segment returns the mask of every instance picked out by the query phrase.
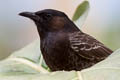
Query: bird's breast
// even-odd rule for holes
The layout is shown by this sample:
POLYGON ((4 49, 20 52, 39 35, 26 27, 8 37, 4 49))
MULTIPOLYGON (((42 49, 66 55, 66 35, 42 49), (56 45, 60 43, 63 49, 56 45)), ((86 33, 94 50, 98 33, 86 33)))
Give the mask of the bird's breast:
POLYGON ((53 66, 55 68, 62 66, 67 63, 67 57, 69 54, 67 52, 68 48, 67 50, 68 47, 67 38, 65 35, 55 34, 50 35, 50 33, 45 39, 41 41, 41 50, 46 63, 51 69, 51 66, 53 70, 53 66))

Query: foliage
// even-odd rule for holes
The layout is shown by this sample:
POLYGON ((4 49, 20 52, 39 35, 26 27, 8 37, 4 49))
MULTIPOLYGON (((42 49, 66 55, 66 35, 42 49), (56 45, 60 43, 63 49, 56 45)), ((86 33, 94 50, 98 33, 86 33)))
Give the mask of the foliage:
POLYGON ((0 62, 0 80, 119 80, 120 71, 119 73, 120 67, 120 62, 119 64, 120 58, 120 50, 118 50, 116 51, 105 60, 104 60, 90 68, 80 71, 72 71, 68 72, 64 71, 50 72, 46 69, 47 68, 42 66, 46 64, 42 64, 43 59, 40 58, 41 55, 39 49, 39 44, 38 46, 39 40, 37 40, 32 43, 19 51, 16 52, 11 55, 11 56, 4 60, 0 62))
MULTIPOLYGON (((104 60, 90 68, 80 71, 69 71, 71 72, 64 71, 50 72, 42 57, 40 50, 40 42, 39 40, 35 40, 35 41, 18 51, 15 52, 10 56, 6 59, 0 62, 0 80, 119 80, 120 71, 120 62, 119 64, 120 58, 120 50, 118 50, 116 51, 105 60, 104 60)), ((89 5, 88 1, 83 1, 78 7, 73 17, 73 21, 81 27, 87 16, 89 9, 89 5)))

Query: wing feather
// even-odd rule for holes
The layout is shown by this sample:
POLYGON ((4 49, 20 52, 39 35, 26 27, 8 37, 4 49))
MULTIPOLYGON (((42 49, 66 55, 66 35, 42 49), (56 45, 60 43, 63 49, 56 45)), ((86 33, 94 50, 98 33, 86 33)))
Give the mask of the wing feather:
POLYGON ((104 46, 105 45, 101 43, 92 37, 84 33, 79 32, 75 32, 69 35, 70 46, 73 51, 78 55, 86 59, 92 60, 96 60, 94 59, 99 60, 100 60, 104 59, 112 53, 113 51, 108 48, 104 46))

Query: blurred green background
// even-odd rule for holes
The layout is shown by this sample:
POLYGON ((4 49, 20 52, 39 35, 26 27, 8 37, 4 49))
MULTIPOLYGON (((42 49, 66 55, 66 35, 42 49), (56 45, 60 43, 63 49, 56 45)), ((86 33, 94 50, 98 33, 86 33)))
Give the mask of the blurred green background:
MULTIPOLYGON (((18 16, 18 13, 25 11, 36 11, 44 9, 49 8, 55 9, 63 11, 64 11, 71 19, 75 10, 78 5, 82 0, 1 0, 0 3, 0 59, 2 59, 6 57, 11 53, 21 48, 30 43, 34 40, 38 38, 39 38, 37 32, 36 28, 33 22, 30 20, 29 19, 18 16)), ((120 0, 89 0, 90 4, 90 11, 87 19, 85 23, 82 28, 83 31, 95 37, 102 42, 107 46, 113 50, 120 48, 120 42, 119 44, 120 38, 119 36, 120 32, 120 0)))

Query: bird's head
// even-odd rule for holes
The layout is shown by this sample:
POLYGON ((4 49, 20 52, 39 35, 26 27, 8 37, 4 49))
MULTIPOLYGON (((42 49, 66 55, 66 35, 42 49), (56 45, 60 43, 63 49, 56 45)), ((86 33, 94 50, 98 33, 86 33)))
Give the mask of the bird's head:
POLYGON ((52 31, 57 31, 60 30, 58 31, 65 29, 63 28, 68 28, 69 31, 70 29, 70 27, 75 25, 74 24, 68 17, 64 12, 59 11, 51 9, 44 9, 46 10, 42 10, 37 12, 23 12, 18 15, 20 15, 26 17, 27 17, 33 20, 37 26, 38 31, 39 33, 42 32, 52 32, 50 31, 54 32, 52 31))

